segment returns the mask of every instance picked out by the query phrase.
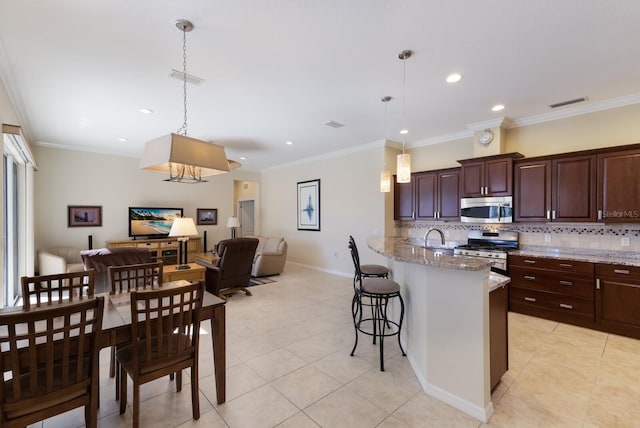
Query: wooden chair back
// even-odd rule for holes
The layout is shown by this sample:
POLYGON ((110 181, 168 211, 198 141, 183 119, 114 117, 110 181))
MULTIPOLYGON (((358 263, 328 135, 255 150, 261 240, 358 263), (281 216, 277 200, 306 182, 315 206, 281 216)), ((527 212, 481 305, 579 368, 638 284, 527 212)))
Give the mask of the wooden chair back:
POLYGON ((24 308, 29 309, 33 304, 37 307, 58 303, 64 300, 75 301, 79 301, 94 298, 94 285, 95 271, 92 269, 87 271, 28 277, 21 277, 23 304, 24 308))
POLYGON ((204 293, 204 283, 199 281, 192 284, 175 287, 171 286, 152 290, 136 290, 131 292, 132 343, 118 350, 116 355, 121 368, 120 375, 120 414, 125 413, 127 401, 127 378, 131 377, 133 384, 133 426, 138 428, 140 416, 140 385, 158 378, 175 373, 177 391, 181 391, 182 381, 182 369, 191 368, 191 390, 193 419, 200 419, 198 380, 199 315, 204 293))
POLYGON ((110 294, 116 294, 127 293, 132 290, 143 289, 149 289, 162 283, 163 273, 163 262, 158 262, 113 266, 108 266, 108 275, 110 286, 110 294))
POLYGON ((85 406, 85 422, 88 427, 97 427, 99 368, 99 344, 97 339, 101 332, 104 306, 104 298, 100 297, 79 302, 53 305, 0 315, 0 368, 4 381, 0 393, 0 427, 23 427, 78 407, 85 406))

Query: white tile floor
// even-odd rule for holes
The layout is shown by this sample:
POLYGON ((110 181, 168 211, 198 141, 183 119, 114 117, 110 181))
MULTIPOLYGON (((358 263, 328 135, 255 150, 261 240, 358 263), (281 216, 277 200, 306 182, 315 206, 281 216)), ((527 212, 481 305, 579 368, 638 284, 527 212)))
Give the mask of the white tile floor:
MULTIPOLYGON (((234 295, 227 304, 227 401, 222 405, 216 405, 210 337, 203 335, 200 359, 200 393, 201 419, 192 421, 189 387, 185 384, 181 393, 175 393, 173 382, 165 378, 142 386, 141 427, 229 427, 234 428, 275 427, 479 427, 484 425, 422 392, 406 358, 400 356, 396 341, 387 341, 385 373, 378 371, 377 348, 361 339, 355 358, 349 356, 354 337, 350 308, 352 288, 350 279, 289 265, 276 282, 251 288, 254 296, 234 295)), ((510 369, 493 395, 495 413, 487 426, 507 427, 640 427, 640 341, 601 333, 517 314, 510 314, 510 369)), ((108 379, 108 353, 107 349, 103 353, 101 400, 99 427, 127 427, 131 425, 131 414, 119 415, 112 379, 108 379)), ((78 409, 45 421, 42 427, 83 427, 83 411, 78 409)))

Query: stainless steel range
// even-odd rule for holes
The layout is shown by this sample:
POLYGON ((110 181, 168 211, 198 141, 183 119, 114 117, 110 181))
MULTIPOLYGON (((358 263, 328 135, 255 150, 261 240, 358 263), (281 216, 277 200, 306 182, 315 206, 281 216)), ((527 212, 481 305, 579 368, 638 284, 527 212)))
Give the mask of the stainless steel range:
POLYGON ((468 244, 459 246, 454 249, 454 255, 492 260, 492 271, 503 274, 507 274, 507 251, 510 249, 518 249, 518 232, 506 231, 495 232, 476 230, 468 231, 468 244))

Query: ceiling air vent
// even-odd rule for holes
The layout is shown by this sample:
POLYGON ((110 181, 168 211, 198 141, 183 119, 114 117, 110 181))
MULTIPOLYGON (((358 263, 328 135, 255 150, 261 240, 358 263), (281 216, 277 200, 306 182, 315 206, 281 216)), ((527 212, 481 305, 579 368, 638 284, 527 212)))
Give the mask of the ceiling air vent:
POLYGON ((326 123, 325 124, 325 125, 333 128, 340 128, 345 126, 345 125, 335 121, 330 121, 326 123))
MULTIPOLYGON (((186 74, 186 81, 190 83, 195 85, 199 85, 203 83, 204 79, 188 74, 186 74)), ((180 71, 173 69, 172 69, 169 75, 169 77, 171 77, 181 81, 184 81, 184 73, 180 71)))
POLYGON ((587 100, 587 97, 582 97, 574 99, 573 99, 560 102, 556 103, 550 105, 550 108, 556 108, 565 106, 577 103, 583 102, 587 100))

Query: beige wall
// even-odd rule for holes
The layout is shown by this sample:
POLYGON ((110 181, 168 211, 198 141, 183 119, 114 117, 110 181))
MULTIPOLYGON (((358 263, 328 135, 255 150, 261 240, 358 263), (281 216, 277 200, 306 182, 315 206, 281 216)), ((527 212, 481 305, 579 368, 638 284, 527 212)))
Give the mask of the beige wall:
POLYGON ((506 133, 506 146, 507 152, 519 152, 528 157, 620 145, 640 143, 640 104, 632 105, 539 124, 518 128, 508 129, 506 133))
POLYGON ((320 159, 274 169, 263 172, 261 192, 263 202, 263 234, 282 236, 289 242, 288 261, 295 262, 346 275, 352 275, 353 266, 347 246, 349 235, 354 235, 364 262, 380 263, 385 261, 366 247, 366 237, 384 235, 385 194, 379 191, 379 176, 384 164, 384 151, 381 146, 363 151, 320 159), (297 182, 320 178, 321 231, 297 231, 297 182))
POLYGON ((197 208, 218 208, 219 225, 197 226, 200 236, 207 230, 208 247, 229 236, 225 220, 233 214, 234 200, 234 180, 259 181, 259 174, 240 171, 209 177, 209 182, 198 184, 185 184, 164 182, 164 174, 139 170, 139 159, 134 158, 40 147, 36 147, 35 152, 40 169, 35 173, 36 248, 58 245, 66 245, 86 248, 89 234, 93 236, 94 248, 103 247, 107 240, 128 239, 127 207, 132 206, 152 206, 183 207, 185 216, 195 217, 197 208), (67 205, 102 205, 103 227, 67 227, 67 205))

